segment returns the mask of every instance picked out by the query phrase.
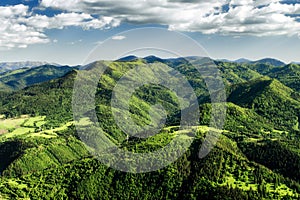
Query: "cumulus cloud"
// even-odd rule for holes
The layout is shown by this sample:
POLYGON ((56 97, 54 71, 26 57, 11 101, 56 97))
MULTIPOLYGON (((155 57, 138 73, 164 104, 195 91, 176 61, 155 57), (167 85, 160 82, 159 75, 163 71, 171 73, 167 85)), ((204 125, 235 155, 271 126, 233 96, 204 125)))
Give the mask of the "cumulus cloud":
POLYGON ((25 48, 31 44, 49 43, 50 41, 44 31, 48 29, 62 29, 68 26, 78 26, 84 29, 105 29, 118 26, 122 23, 149 24, 147 23, 166 25, 171 30, 200 32, 206 34, 212 34, 216 33, 220 34, 237 36, 244 35, 264 36, 275 35, 299 35, 300 31, 300 2, 296 1, 292 4, 281 0, 212 0, 208 1, 198 0, 40 0, 39 9, 55 8, 62 12, 51 17, 43 14, 35 14, 34 9, 30 10, 28 6, 22 5, 0 6, 0 18, 1 22, 0 31, 0 48, 15 48, 13 47, 25 48))
POLYGON ((0 6, 0 19, 1 23, 0 30, 0 49, 25 48, 29 45, 34 44, 39 44, 46 43, 50 42, 49 38, 44 33, 46 29, 61 29, 68 26, 79 26, 85 29, 101 29, 118 26, 121 22, 111 17, 105 17, 105 16, 97 18, 92 17, 90 14, 80 13, 71 12, 58 14, 52 17, 44 15, 33 14, 29 9, 29 7, 21 4, 20 5, 8 6, 0 6))
POLYGON ((80 13, 76 13, 73 12, 69 13, 63 13, 56 15, 52 17, 48 17, 44 15, 36 15, 26 18, 18 20, 25 23, 30 26, 40 29, 61 29, 67 26, 80 26, 85 29, 95 28, 99 28, 100 29, 105 27, 106 26, 112 26, 114 27, 119 25, 118 21, 110 17, 103 17, 95 19, 90 14, 80 13))
POLYGON ((34 28, 18 22, 18 19, 23 18, 28 14, 28 7, 23 5, 18 5, 14 6, 0 7, 0 19, 1 23, 0 30, 0 49, 19 47, 17 48, 26 48, 28 44, 41 43, 45 43, 49 42, 46 35, 43 33, 38 31, 34 28))
POLYGON ((92 14, 96 14, 101 16, 110 17, 120 22, 126 22, 142 24, 151 23, 156 23, 168 26, 170 30, 189 31, 194 31, 201 32, 206 34, 217 33, 228 35, 253 35, 257 36, 280 35, 294 35, 300 33, 300 23, 296 16, 300 14, 300 2, 291 4, 278 0, 213 0, 209 1, 193 0, 101 0, 41 0, 41 5, 45 7, 50 7, 63 10, 70 12, 80 12, 92 14))

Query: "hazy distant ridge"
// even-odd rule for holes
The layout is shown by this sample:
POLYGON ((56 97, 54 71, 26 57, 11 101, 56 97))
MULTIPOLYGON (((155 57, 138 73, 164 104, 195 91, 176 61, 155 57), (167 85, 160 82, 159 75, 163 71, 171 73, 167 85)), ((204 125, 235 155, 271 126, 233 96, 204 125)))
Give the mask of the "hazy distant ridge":
POLYGON ((44 65, 49 64, 57 66, 61 66, 58 64, 45 62, 33 61, 27 61, 23 62, 4 62, 0 63, 0 73, 1 73, 5 72, 19 69, 24 68, 32 68, 44 65))

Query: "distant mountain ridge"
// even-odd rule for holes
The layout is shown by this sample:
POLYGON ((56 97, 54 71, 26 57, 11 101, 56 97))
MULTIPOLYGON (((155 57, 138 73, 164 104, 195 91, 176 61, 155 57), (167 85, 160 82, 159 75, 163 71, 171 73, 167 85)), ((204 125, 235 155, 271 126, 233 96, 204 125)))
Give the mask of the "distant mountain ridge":
POLYGON ((15 70, 5 72, 0 74, 0 90, 17 90, 36 84, 52 80, 63 76, 74 69, 73 67, 65 66, 57 66, 46 64, 48 65, 44 65, 35 67, 27 68, 23 68, 15 70))
MULTIPOLYGON (((250 200, 273 199, 300 199, 300 153, 299 149, 300 121, 300 94, 294 91, 295 81, 299 80, 300 65, 292 64, 278 67, 267 64, 247 64, 213 60, 201 57, 172 58, 164 59, 153 56, 142 58, 131 56, 115 61, 98 61, 85 66, 87 71, 104 63, 109 68, 101 75, 95 95, 95 103, 91 108, 95 111, 99 126, 107 138, 120 149, 135 153, 149 153, 163 148, 178 136, 181 143, 194 138, 190 148, 175 162, 160 170, 146 173, 126 173, 115 170, 103 164, 88 152, 87 145, 82 143, 74 126, 72 107, 74 82, 79 71, 63 67, 49 66, 42 66, 29 69, 25 68, 0 74, 0 87, 1 79, 12 86, 26 87, 10 93, 0 92, 0 113, 3 117, 0 129, 0 160, 1 181, 0 186, 0 199, 178 199, 208 199, 212 200, 231 199, 250 200), (130 100, 129 114, 136 124, 142 127, 151 123, 150 109, 157 104, 162 105, 167 115, 165 126, 160 132, 148 138, 128 137, 116 124, 112 110, 123 113, 128 111, 112 106, 111 99, 114 89, 121 77, 136 66, 141 65, 146 67, 150 62, 154 66, 160 66, 160 59, 163 63, 183 74, 193 89, 198 99, 199 115, 199 126, 180 129, 182 113, 190 110, 189 105, 181 104, 174 92, 164 86, 147 84, 136 90, 130 100), (225 123, 217 143, 205 158, 199 160, 199 149, 203 144, 204 138, 210 129, 211 114, 214 107, 218 108, 218 103, 213 104, 205 98, 210 96, 201 74, 186 61, 202 64, 212 60, 221 72, 226 88, 228 99, 225 123), (25 115, 29 117, 23 122, 21 117, 25 115), (195 136, 191 136, 190 132, 195 132, 195 136), (42 80, 37 84, 32 81, 42 80), (181 106, 186 109, 181 113, 181 106), (57 74, 57 78, 51 77, 57 74), (46 81, 50 77, 51 81, 46 81)), ((121 164, 131 169, 141 167, 127 164, 120 159, 115 161, 112 155, 116 153, 115 148, 109 148, 104 152, 100 152, 99 156, 113 164, 121 164)), ((82 129, 90 125, 96 136, 98 128, 91 125, 88 118, 80 120, 77 126, 82 129)), ((165 157, 174 156, 181 146, 179 142, 175 150, 165 157)), ((103 140, 93 140, 93 146, 104 145, 103 140)), ((140 78, 150 79, 152 74, 150 70, 140 78)), ((96 76, 87 74, 87 82, 96 76)), ((153 166, 157 163, 151 159, 148 166, 153 166)), ((83 133, 82 137, 89 138, 93 135, 83 133)), ((162 74, 173 72, 163 68, 162 74)), ((178 83, 170 77, 168 81, 173 84, 178 83)), ((82 93, 82 97, 83 103, 86 96, 82 93)), ((129 80, 135 80, 133 75, 129 80)))
POLYGON ((227 62, 239 63, 243 64, 241 63, 250 64, 267 64, 272 65, 278 67, 286 65, 287 64, 277 59, 271 58, 266 58, 260 59, 255 61, 244 58, 239 58, 241 59, 234 60, 222 59, 218 59, 218 61, 227 62))
POLYGON ((123 57, 117 60, 118 61, 126 62, 129 61, 133 61, 139 59, 139 58, 133 55, 128 56, 124 57, 123 57))
POLYGON ((251 64, 257 64, 255 63, 264 64, 268 64, 278 67, 286 65, 287 64, 279 60, 271 58, 263 58, 265 59, 261 59, 256 61, 252 61, 251 64))
MULTIPOLYGON (((159 62, 166 61, 183 60, 192 60, 200 58, 204 58, 205 57, 196 56, 192 56, 173 58, 162 58, 152 55, 145 57, 138 57, 134 55, 130 55, 118 59, 117 61, 121 61, 125 62, 132 61, 139 59, 142 59, 148 62, 159 62)), ((215 59, 209 58, 212 60, 226 62, 240 63, 253 64, 267 64, 272 65, 277 67, 286 65, 287 64, 278 59, 270 58, 265 58, 253 61, 245 58, 240 58, 236 60, 222 59, 215 59)))
POLYGON ((0 65, 0 73, 4 73, 5 72, 19 69, 24 68, 32 68, 40 66, 49 64, 57 66, 61 66, 59 64, 53 63, 44 62, 38 61, 26 61, 24 62, 1 62, 0 65))
POLYGON ((248 63, 253 62, 251 60, 243 58, 241 58, 234 61, 236 63, 248 63))

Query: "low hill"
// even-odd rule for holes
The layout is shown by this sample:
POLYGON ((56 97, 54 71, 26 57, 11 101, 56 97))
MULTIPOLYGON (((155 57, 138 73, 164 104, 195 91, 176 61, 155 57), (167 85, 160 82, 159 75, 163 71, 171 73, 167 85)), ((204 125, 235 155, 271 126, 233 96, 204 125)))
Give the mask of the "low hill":
MULTIPOLYGON (((4 62, 0 63, 0 73, 4 73, 4 72, 16 70, 24 68, 32 68, 44 65, 46 65, 49 63, 45 62, 29 61, 25 61, 27 62, 4 62)), ((54 64, 57 66, 60 66, 56 64, 54 64)))
POLYGON ((230 85, 240 83, 242 83, 259 78, 263 76, 259 73, 251 69, 246 65, 234 63, 222 62, 218 61, 218 62, 215 61, 218 68, 220 70, 225 82, 225 84, 230 85))
POLYGON ((276 67, 283 66, 285 65, 285 63, 279 60, 271 58, 265 58, 260 60, 254 61, 252 61, 251 64, 258 64, 256 63, 263 64, 267 64, 272 65, 276 67))
POLYGON ((299 114, 300 102, 292 97, 295 92, 290 88, 284 85, 276 79, 262 78, 246 83, 234 85, 230 90, 228 98, 228 101, 232 102, 241 106, 253 109, 259 114, 263 116, 275 124, 277 128, 282 127, 298 130, 299 128, 299 114))
POLYGON ((64 75, 72 70, 72 68, 67 66, 63 66, 59 67, 51 65, 42 65, 44 66, 34 67, 36 68, 27 69, 25 68, 7 72, 0 74, 0 82, 1 82, 13 90, 18 90, 34 84, 45 82, 54 79, 64 76, 64 75))
POLYGON ((123 57, 117 60, 117 61, 121 61, 125 62, 134 61, 138 59, 139 59, 139 58, 133 55, 128 55, 130 56, 123 57))
POLYGON ((300 83, 299 79, 300 75, 300 65, 298 64, 289 64, 279 68, 275 68, 270 71, 270 72, 266 74, 270 77, 278 79, 278 80, 296 91, 300 92, 300 83))
POLYGON ((253 62, 251 60, 243 58, 239 58, 241 59, 234 60, 233 62, 238 63, 248 63, 253 62))

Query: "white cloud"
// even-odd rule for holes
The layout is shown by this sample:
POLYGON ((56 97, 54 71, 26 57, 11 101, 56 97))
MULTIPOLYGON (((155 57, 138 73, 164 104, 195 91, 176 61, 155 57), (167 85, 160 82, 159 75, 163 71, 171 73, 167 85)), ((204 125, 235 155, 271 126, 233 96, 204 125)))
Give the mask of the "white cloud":
POLYGON ((282 1, 278 0, 213 0, 209 1, 193 0, 102 0, 41 0, 41 5, 47 7, 52 7, 70 12, 80 12, 92 14, 96 14, 107 17, 111 17, 119 22, 126 22, 142 24, 151 23, 156 23, 169 26, 169 29, 183 31, 196 31, 208 34, 217 33, 229 35, 253 35, 257 36, 278 35, 295 35, 300 33, 300 22, 296 20, 296 17, 292 17, 293 14, 300 14, 300 3, 286 4, 282 1), (228 10, 221 9, 228 6, 228 10))
POLYGON ((26 48, 28 45, 38 43, 46 43, 50 41, 45 34, 36 30, 34 27, 27 26, 26 24, 20 23, 19 24, 18 19, 23 18, 28 14, 28 7, 23 5, 17 5, 15 6, 0 7, 0 19, 1 23, 0 30, 0 49, 8 49, 16 47, 19 48, 26 48))
POLYGON ((26 6, 21 4, 19 5, 12 6, 0 7, 0 16, 1 18, 6 17, 16 16, 21 15, 19 16, 24 16, 26 15, 28 10, 28 6, 26 6))
POLYGON ((31 44, 37 44, 50 42, 49 38, 45 35, 45 29, 61 29, 70 26, 78 26, 84 29, 105 29, 118 26, 123 22, 141 24, 155 23, 168 26, 170 30, 185 31, 193 31, 208 34, 217 33, 236 36, 243 35, 268 36, 271 35, 296 35, 300 33, 300 24, 298 15, 300 14, 300 3, 286 4, 282 1, 278 0, 212 0, 208 1, 196 0, 40 0, 40 9, 50 7, 62 10, 62 13, 51 17, 41 14, 36 14, 26 6, 21 4, 12 6, 0 6, 0 48, 25 48, 31 44))
POLYGON ((41 44, 50 42, 49 38, 44 33, 46 29, 61 29, 68 26, 80 26, 84 29, 103 29, 118 26, 121 22, 111 17, 107 17, 93 18, 90 14, 80 13, 71 12, 58 14, 52 17, 49 17, 45 15, 41 15, 35 14, 29 11, 29 7, 21 4, 20 5, 10 6, 0 6, 0 19, 1 23, 0 30, 0 49, 25 48, 29 45, 34 44, 41 44))
POLYGON ((115 40, 122 40, 126 39, 126 37, 121 35, 116 35, 118 36, 113 36, 112 39, 115 40))

